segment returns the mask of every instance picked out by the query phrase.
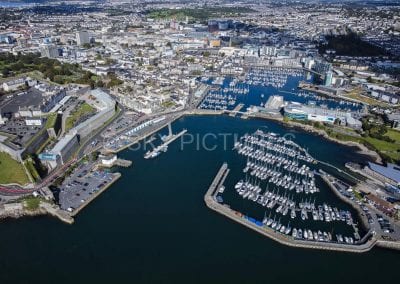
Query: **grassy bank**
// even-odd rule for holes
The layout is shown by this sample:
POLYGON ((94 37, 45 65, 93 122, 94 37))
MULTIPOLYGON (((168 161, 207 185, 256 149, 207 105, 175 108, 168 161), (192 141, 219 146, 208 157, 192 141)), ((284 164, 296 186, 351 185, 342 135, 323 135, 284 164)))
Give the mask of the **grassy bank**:
POLYGON ((330 137, 343 141, 351 141, 359 143, 365 145, 369 149, 374 151, 378 153, 384 161, 391 162, 396 162, 400 161, 400 133, 392 134, 390 135, 394 136, 398 136, 394 143, 388 141, 382 140, 368 136, 361 136, 357 137, 343 134, 344 133, 338 133, 328 128, 327 133, 330 137))
MULTIPOLYGON (((400 132, 392 129, 387 129, 385 136, 387 136, 394 140, 394 142, 379 139, 366 135, 360 135, 354 130, 347 128, 342 127, 325 125, 320 123, 311 122, 307 121, 293 120, 295 122, 311 126, 315 129, 325 132, 330 138, 345 142, 349 141, 361 144, 371 150, 377 152, 384 161, 389 162, 400 162, 400 132)), ((289 121, 285 118, 285 122, 289 121)))
POLYGON ((37 210, 39 207, 39 203, 40 205, 41 198, 31 196, 23 199, 26 209, 33 211, 33 210, 37 210))
POLYGON ((72 112, 70 116, 67 118, 66 123, 66 131, 74 127, 74 126, 81 117, 89 114, 95 111, 95 109, 91 106, 88 103, 84 102, 78 108, 72 112))
POLYGON ((23 165, 18 162, 10 157, 7 153, 1 152, 0 153, 0 184, 18 183, 19 184, 24 185, 30 182, 23 167, 23 165))

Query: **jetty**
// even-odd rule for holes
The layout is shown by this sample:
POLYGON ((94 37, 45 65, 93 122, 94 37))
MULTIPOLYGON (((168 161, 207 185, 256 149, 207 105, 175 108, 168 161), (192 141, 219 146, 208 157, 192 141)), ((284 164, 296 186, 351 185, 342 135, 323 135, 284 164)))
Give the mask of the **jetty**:
POLYGON ((152 150, 148 151, 144 156, 145 159, 154 158, 158 156, 161 152, 166 152, 168 148, 168 145, 175 141, 177 139, 184 135, 187 131, 188 130, 184 129, 180 132, 176 134, 173 134, 172 131, 171 125, 169 122, 168 126, 169 132, 167 136, 163 136, 161 139, 163 140, 163 143, 152 150))
POLYGON ((115 167, 115 166, 128 168, 128 167, 132 166, 132 161, 119 158, 114 161, 112 161, 109 163, 103 163, 98 166, 100 168, 110 168, 115 167))
POLYGON ((217 189, 221 187, 229 171, 227 163, 224 163, 221 167, 207 191, 204 197, 204 201, 209 208, 227 217, 232 220, 249 228, 273 240, 285 245, 293 247, 313 249, 348 252, 359 253, 367 252, 373 248, 377 241, 377 240, 369 235, 363 238, 364 243, 357 243, 353 244, 329 242, 321 242, 306 240, 300 240, 287 235, 282 234, 264 225, 260 222, 235 210, 231 209, 229 205, 220 203, 215 199, 218 192, 217 189))
POLYGON ((116 160, 114 164, 115 166, 126 167, 130 167, 132 165, 132 161, 123 159, 121 159, 120 158, 116 160))

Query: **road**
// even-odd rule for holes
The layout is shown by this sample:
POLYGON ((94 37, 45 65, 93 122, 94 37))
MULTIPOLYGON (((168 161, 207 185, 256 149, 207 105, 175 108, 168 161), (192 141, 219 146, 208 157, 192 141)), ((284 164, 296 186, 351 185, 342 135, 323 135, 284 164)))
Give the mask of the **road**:
POLYGON ((92 141, 101 139, 101 133, 113 122, 124 114, 125 110, 122 106, 119 106, 119 111, 109 122, 105 124, 94 132, 91 136, 84 141, 80 147, 76 155, 77 158, 79 159, 88 154, 99 149, 104 146, 100 142, 98 146, 98 147, 91 149, 91 151, 85 152, 85 151, 87 147, 92 141))

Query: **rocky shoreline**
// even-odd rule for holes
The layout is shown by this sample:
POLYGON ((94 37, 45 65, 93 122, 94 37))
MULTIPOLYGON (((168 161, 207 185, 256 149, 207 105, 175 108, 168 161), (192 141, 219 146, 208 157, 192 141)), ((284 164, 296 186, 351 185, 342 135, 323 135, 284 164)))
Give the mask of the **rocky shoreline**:
POLYGON ((0 206, 0 219, 9 219, 7 218, 17 219, 23 217, 32 217, 36 216, 45 215, 47 214, 47 211, 43 208, 39 206, 37 209, 32 210, 28 209, 24 206, 23 202, 16 202, 18 203, 13 203, 5 204, 0 206))
POLYGON ((46 202, 40 202, 38 207, 34 209, 28 209, 24 201, 19 202, 9 203, 0 205, 0 220, 8 219, 9 218, 16 219, 24 217, 32 217, 48 215, 56 217, 63 222, 68 224, 72 224, 75 220, 70 216, 63 212, 56 206, 46 202))
POLYGON ((321 136, 326 139, 342 145, 349 146, 354 146, 359 148, 359 149, 358 153, 372 157, 377 163, 382 163, 382 159, 377 152, 374 151, 369 149, 364 145, 353 141, 344 141, 333 138, 328 135, 325 130, 317 129, 313 126, 307 125, 292 121, 284 122, 282 121, 283 124, 288 126, 289 127, 300 128, 308 132, 317 134, 321 136))

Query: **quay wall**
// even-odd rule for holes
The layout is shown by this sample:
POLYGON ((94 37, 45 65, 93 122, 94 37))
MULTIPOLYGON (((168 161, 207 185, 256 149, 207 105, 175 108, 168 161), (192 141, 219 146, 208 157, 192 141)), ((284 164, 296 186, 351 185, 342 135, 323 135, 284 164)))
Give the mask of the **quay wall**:
POLYGON ((185 115, 221 115, 225 112, 223 111, 209 110, 199 109, 195 109, 193 110, 187 111, 186 110, 185 115))

